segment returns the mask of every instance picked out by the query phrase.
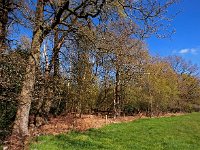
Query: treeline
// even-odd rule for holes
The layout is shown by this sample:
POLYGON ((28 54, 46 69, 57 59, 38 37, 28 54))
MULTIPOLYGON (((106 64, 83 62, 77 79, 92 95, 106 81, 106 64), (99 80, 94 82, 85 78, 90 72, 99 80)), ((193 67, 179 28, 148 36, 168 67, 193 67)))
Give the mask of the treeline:
MULTIPOLYGON (((1 72, 0 85, 1 92, 0 103, 0 122, 1 134, 5 135, 11 131, 14 138, 19 136, 19 140, 23 143, 29 134, 28 129, 29 120, 32 116, 42 118, 47 121, 50 115, 64 115, 69 113, 80 114, 94 114, 100 112, 106 113, 113 117, 124 115, 132 115, 136 113, 143 112, 149 116, 167 112, 189 112, 199 109, 199 100, 200 80, 198 74, 198 68, 194 65, 177 56, 165 58, 153 57, 149 55, 144 40, 153 34, 162 37, 170 35, 169 28, 167 25, 168 30, 164 30, 165 26, 169 20, 167 16, 167 10, 176 0, 156 1, 103 0, 64 1, 60 0, 56 1, 41 0, 35 1, 0 0, 0 11, 3 17, 0 20, 0 29, 1 33, 0 50, 1 54, 0 59, 1 72), (28 37, 22 32, 17 38, 18 30, 27 32, 28 37)), ((37 119, 35 119, 33 124, 37 124, 37 119)))
MULTIPOLYGON (((101 113, 116 117, 122 115, 133 115, 141 112, 146 114, 147 116, 156 115, 169 112, 183 112, 200 111, 200 80, 198 76, 198 67, 186 61, 178 56, 172 56, 164 58, 150 56, 143 42, 130 38, 126 27, 118 34, 109 29, 105 32, 99 32, 98 28, 89 29, 87 26, 81 28, 68 38, 65 37, 66 46, 64 43, 56 57, 49 44, 56 36, 48 37, 42 47, 41 61, 37 68, 34 89, 32 92, 32 103, 30 113, 31 116, 44 118, 47 122, 49 115, 65 115, 69 113, 84 114, 94 114, 101 113)), ((1 56, 1 129, 8 129, 11 127, 15 117, 18 104, 18 100, 25 74, 26 63, 30 52, 28 39, 23 37, 20 44, 17 48, 1 56)))

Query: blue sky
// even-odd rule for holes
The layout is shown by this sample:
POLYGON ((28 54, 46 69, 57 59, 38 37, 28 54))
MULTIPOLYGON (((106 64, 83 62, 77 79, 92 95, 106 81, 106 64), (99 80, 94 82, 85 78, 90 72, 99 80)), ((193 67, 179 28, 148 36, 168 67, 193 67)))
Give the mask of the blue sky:
POLYGON ((155 55, 165 56, 172 55, 177 55, 181 56, 189 61, 189 60, 194 63, 199 65, 200 67, 200 0, 181 0, 181 2, 170 10, 170 13, 175 13, 179 10, 181 11, 173 20, 171 24, 172 24, 172 26, 176 31, 170 38, 160 39, 154 37, 150 37, 152 38, 146 40, 150 53, 150 54, 155 55))
MULTIPOLYGON (((147 44, 148 47, 151 55, 158 55, 162 56, 177 55, 181 56, 189 61, 189 60, 196 64, 200 65, 200 0, 180 0, 180 3, 177 4, 172 7, 169 11, 170 14, 174 14, 178 12, 179 11, 181 11, 173 20, 171 23, 173 29, 174 27, 176 31, 170 38, 160 39, 159 39, 154 36, 146 40, 147 44)), ((24 28, 22 29, 24 30, 20 30, 20 33, 29 37, 31 37, 32 33, 28 30, 24 28)), ((19 34, 13 35, 17 37, 19 37, 19 34)), ((21 29, 23 28, 18 28, 21 29)))

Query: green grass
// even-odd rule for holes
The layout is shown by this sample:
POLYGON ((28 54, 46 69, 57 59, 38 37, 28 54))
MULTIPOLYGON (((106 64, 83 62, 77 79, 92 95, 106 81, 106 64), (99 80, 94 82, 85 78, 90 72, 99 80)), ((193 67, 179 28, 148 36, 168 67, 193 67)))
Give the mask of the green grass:
POLYGON ((112 150, 163 150, 161 149, 170 150, 200 150, 200 113, 193 113, 188 115, 172 117, 164 118, 142 119, 133 122, 116 124, 109 125, 100 129, 91 129, 87 131, 82 133, 78 132, 73 132, 65 134, 54 136, 41 136, 37 138, 32 142, 31 147, 32 150, 95 150, 99 150, 103 149, 112 150))

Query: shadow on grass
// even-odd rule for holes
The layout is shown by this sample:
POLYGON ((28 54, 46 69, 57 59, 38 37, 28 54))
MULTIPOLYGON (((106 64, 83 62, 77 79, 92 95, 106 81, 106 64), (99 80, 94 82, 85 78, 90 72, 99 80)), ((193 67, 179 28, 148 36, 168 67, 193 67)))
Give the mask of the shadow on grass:
POLYGON ((71 147, 70 149, 112 149, 112 144, 114 144, 114 143, 105 132, 94 129, 91 129, 85 132, 76 132, 74 131, 69 134, 64 134, 58 135, 53 138, 48 142, 52 142, 60 149, 69 149, 69 146, 71 147))

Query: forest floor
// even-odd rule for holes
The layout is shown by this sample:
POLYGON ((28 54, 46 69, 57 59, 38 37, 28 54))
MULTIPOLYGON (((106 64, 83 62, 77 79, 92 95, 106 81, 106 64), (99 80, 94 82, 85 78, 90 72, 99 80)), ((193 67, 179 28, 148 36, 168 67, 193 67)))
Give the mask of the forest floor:
MULTIPOLYGON (((42 125, 39 127, 30 127, 31 135, 33 137, 41 135, 55 135, 68 132, 72 130, 79 131, 83 131, 87 130, 91 128, 99 128, 104 126, 108 124, 119 123, 124 122, 128 122, 136 120, 142 118, 149 118, 146 116, 142 113, 141 113, 134 116, 126 116, 114 118, 110 118, 105 116, 87 115, 82 115, 82 117, 80 118, 76 117, 76 118, 72 115, 69 114, 69 115, 54 117, 50 117, 49 121, 43 125, 42 125)), ((183 113, 168 113, 166 114, 155 117, 166 117, 183 115, 183 113)))
MULTIPOLYGON (((30 145, 30 149, 37 150, 80 150, 98 150, 102 149, 113 150, 151 150, 163 150, 161 149, 173 150, 177 149, 184 150, 195 150, 200 149, 200 113, 192 113, 179 116, 167 117, 138 119, 134 121, 126 123, 119 123, 107 125, 101 128, 95 129, 91 129, 82 132, 72 131, 68 133, 64 133, 57 135, 46 135, 35 137, 30 145)), ((99 124, 96 125, 99 127, 99 124)))

